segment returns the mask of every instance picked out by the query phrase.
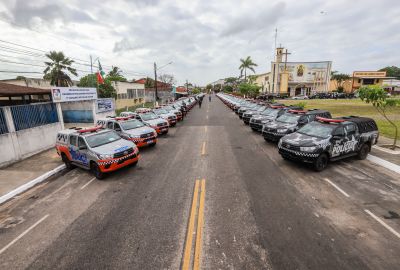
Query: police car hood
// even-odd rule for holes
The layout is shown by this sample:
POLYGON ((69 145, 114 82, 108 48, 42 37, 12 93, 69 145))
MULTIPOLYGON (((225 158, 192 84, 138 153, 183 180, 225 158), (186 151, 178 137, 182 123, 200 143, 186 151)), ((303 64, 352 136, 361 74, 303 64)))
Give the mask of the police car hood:
POLYGON ((152 126, 157 126, 157 124, 164 123, 167 121, 161 118, 156 118, 158 119, 147 120, 143 122, 145 122, 152 126))
POLYGON ((297 123, 293 124, 294 123, 286 123, 275 121, 273 121, 267 124, 266 125, 267 128, 278 129, 286 129, 295 128, 297 127, 297 123))
POLYGON ((125 130, 126 133, 130 135, 139 135, 151 133, 155 132, 155 130, 153 128, 145 126, 141 127, 128 130, 125 130))
POLYGON ((294 132, 283 137, 282 139, 282 143, 287 143, 293 145, 305 147, 312 146, 319 146, 324 147, 328 145, 330 140, 330 136, 329 138, 323 138, 311 136, 303 134, 296 132, 294 132))
POLYGON ((112 155, 126 150, 130 148, 135 148, 135 144, 132 142, 127 140, 121 139, 118 140, 104 145, 92 148, 92 150, 98 154, 105 154, 112 155))
POLYGON ((256 115, 252 117, 253 119, 258 120, 271 120, 275 119, 276 116, 268 115, 256 115))

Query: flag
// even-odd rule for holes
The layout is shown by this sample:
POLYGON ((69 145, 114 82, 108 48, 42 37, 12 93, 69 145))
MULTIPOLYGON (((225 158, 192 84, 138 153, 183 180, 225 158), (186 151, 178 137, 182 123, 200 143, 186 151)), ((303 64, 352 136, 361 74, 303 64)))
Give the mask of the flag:
POLYGON ((97 80, 98 84, 104 84, 104 75, 105 75, 104 71, 103 71, 99 60, 98 63, 98 71, 96 75, 97 75, 97 80))

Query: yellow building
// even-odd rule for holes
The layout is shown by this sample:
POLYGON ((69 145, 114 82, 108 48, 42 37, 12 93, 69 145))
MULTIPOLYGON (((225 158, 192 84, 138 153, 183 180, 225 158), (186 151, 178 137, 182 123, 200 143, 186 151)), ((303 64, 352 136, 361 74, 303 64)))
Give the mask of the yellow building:
MULTIPOLYGON (((387 77, 386 76, 386 71, 354 71, 353 76, 343 82, 342 83, 342 87, 344 88, 344 92, 349 93, 351 93, 363 86, 368 85, 376 85, 383 86, 384 80, 389 79, 391 78, 387 77)), ((330 81, 329 90, 330 92, 338 90, 339 84, 336 80, 332 80, 330 81)))
POLYGON ((264 92, 266 91, 268 83, 269 83, 269 76, 272 74, 269 72, 267 73, 265 73, 254 75, 258 77, 256 77, 255 84, 256 84, 261 87, 261 91, 264 92))

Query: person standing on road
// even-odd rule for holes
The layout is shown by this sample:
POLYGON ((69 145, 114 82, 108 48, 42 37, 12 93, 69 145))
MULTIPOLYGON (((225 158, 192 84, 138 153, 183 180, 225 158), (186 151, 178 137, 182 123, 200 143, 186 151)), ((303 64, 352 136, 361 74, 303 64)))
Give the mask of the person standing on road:
POLYGON ((211 102, 211 94, 209 94, 209 102, 211 102))
POLYGON ((203 99, 199 98, 198 103, 199 104, 199 108, 201 108, 202 100, 203 99))

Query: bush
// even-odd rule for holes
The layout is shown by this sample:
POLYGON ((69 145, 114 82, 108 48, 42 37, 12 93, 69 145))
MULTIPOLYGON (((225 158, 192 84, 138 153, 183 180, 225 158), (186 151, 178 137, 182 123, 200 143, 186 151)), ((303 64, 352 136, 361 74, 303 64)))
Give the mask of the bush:
POLYGON ((306 107, 307 103, 305 102, 299 102, 295 104, 293 104, 293 106, 300 107, 303 109, 306 107))

